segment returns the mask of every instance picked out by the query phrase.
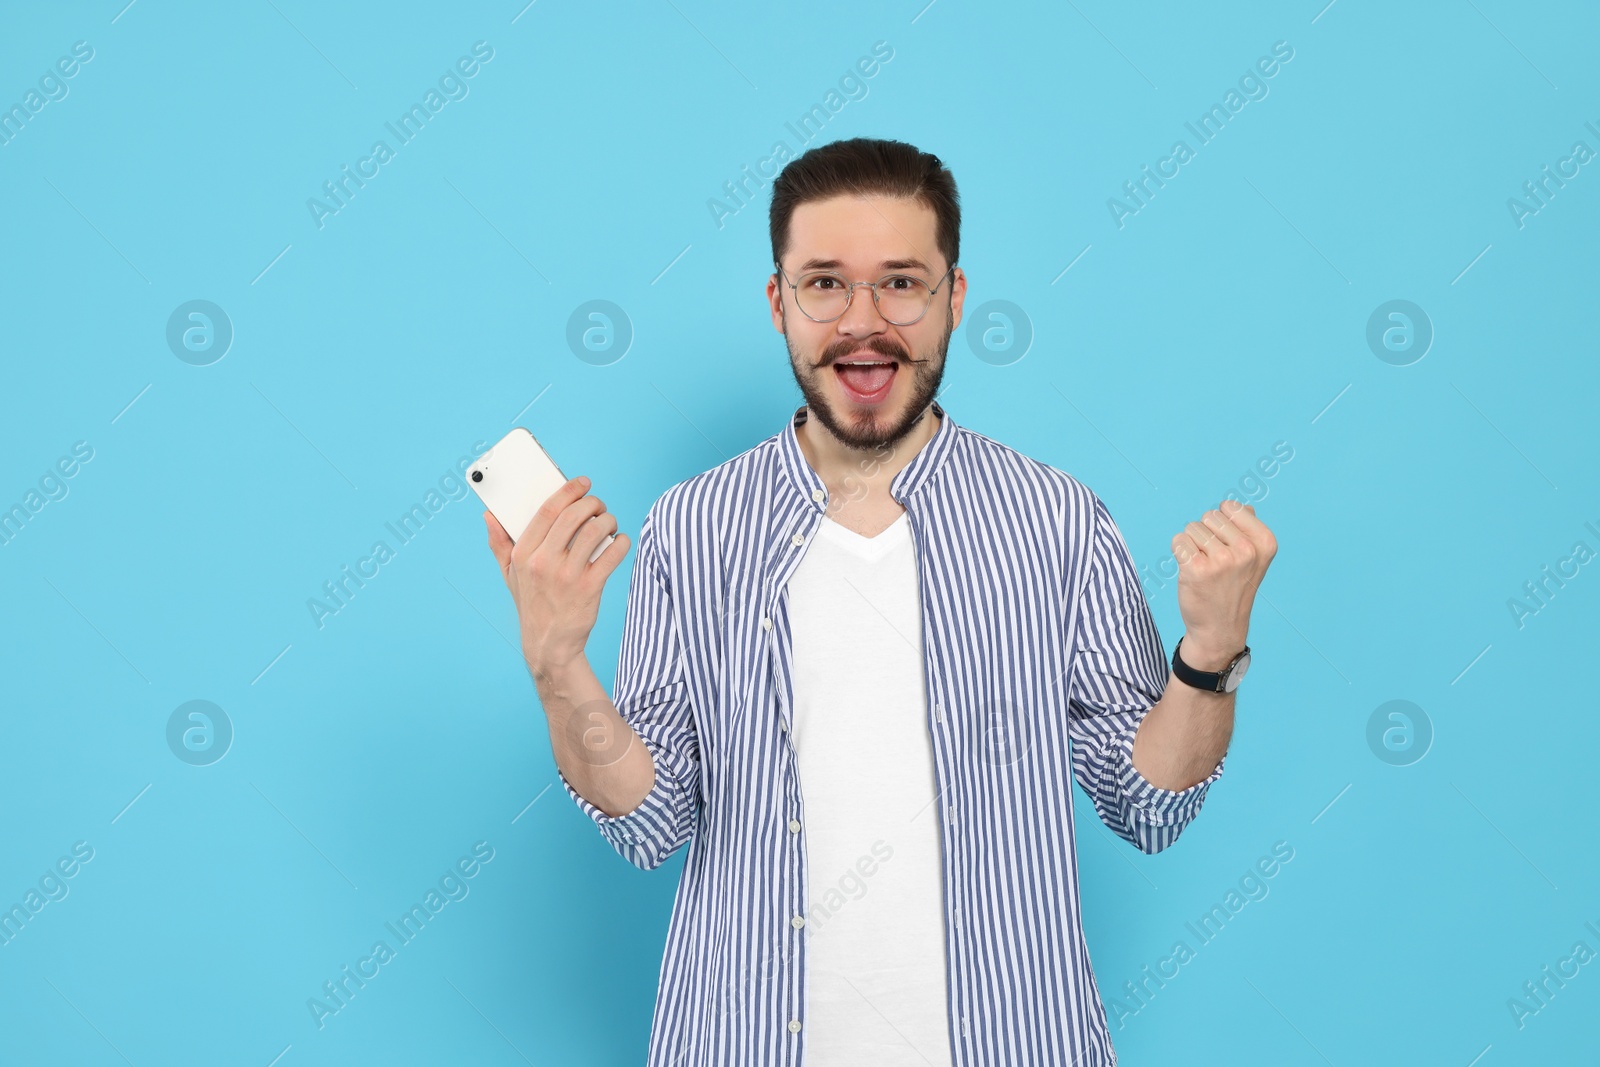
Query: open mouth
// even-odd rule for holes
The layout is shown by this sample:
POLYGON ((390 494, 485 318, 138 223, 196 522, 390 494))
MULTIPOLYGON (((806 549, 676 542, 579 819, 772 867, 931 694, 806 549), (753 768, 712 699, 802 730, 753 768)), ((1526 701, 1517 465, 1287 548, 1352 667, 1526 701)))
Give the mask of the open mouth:
POLYGON ((833 368, 847 396, 858 404, 869 405, 880 403, 887 397, 898 369, 898 361, 886 360, 865 362, 834 362, 833 368))

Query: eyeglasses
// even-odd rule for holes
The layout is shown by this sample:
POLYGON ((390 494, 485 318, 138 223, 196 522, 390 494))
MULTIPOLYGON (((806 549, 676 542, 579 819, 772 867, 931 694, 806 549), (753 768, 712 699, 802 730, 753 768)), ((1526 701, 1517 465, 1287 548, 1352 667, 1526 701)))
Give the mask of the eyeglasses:
POLYGON ((836 321, 848 310, 856 287, 863 286, 870 288, 879 314, 891 324, 904 326, 915 324, 925 315, 933 295, 955 268, 954 263, 932 288, 920 278, 905 274, 886 274, 875 282, 851 282, 835 271, 816 271, 803 274, 791 284, 779 263, 774 263, 785 284, 795 291, 795 304, 807 318, 820 323, 836 321))

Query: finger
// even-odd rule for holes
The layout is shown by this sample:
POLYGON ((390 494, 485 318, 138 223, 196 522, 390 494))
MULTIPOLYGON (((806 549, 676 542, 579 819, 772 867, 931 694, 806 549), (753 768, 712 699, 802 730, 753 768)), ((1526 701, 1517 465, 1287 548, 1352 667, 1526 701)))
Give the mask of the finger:
POLYGON ((1224 545, 1231 545, 1245 537, 1243 533, 1229 518, 1224 512, 1218 509, 1213 509, 1204 513, 1201 520, 1207 528, 1211 530, 1224 545))
POLYGON ((509 576, 513 544, 511 539, 497 519, 487 509, 483 514, 488 534, 489 546, 501 569, 503 576, 509 576))
POLYGON ((587 568, 586 574, 596 576, 602 585, 625 557, 632 542, 625 533, 618 532, 613 540, 587 568))
POLYGON ((605 504, 596 496, 584 496, 565 507, 546 536, 546 547, 554 551, 556 559, 560 559, 569 551, 573 539, 581 526, 591 518, 605 512, 605 504))
POLYGON ((1215 531, 1202 522, 1195 521, 1187 523, 1184 531, 1193 546, 1195 554, 1211 555, 1219 555, 1226 546, 1220 539, 1215 531))
POLYGON ((540 546, 561 513, 569 504, 578 499, 588 490, 590 482, 586 477, 579 476, 569 480, 543 503, 529 523, 518 543, 526 541, 530 550, 540 546))
POLYGON ((616 531, 618 525, 615 515, 605 511, 583 523, 574 536, 567 564, 573 574, 580 573, 590 566, 589 557, 595 554, 595 550, 605 537, 616 531))
POLYGON ((1222 508, 1224 514, 1242 530, 1249 532, 1256 526, 1261 524, 1252 505, 1246 504, 1230 498, 1223 503, 1222 508))
POLYGON ((1256 509, 1247 503, 1226 514, 1240 530, 1245 531, 1245 536, 1260 545, 1263 539, 1272 540, 1272 531, 1267 530, 1267 526, 1256 514, 1256 509))
POLYGON ((1253 505, 1242 505, 1235 501, 1231 501, 1236 505, 1229 513, 1229 517, 1252 543, 1269 557, 1276 552, 1276 539, 1265 523, 1256 516, 1253 505))
POLYGON ((1192 521, 1185 524, 1184 533, 1190 540, 1191 544, 1197 552, 1203 552, 1215 539, 1215 535, 1203 522, 1192 521))
POLYGON ((1189 533, 1185 531, 1175 535, 1172 544, 1172 554, 1181 567, 1200 554, 1200 548, 1189 533))

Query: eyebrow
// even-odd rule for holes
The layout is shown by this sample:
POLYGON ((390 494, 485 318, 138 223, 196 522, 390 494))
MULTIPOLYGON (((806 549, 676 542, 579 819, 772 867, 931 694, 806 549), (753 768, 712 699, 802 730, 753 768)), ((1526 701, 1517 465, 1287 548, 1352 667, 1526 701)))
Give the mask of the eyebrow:
MULTIPOLYGON (((925 273, 931 273, 930 268, 920 260, 913 258, 889 260, 880 261, 879 269, 887 271, 898 270, 919 270, 925 273)), ((839 259, 822 259, 813 257, 800 265, 800 271, 821 270, 841 270, 843 265, 839 259)))

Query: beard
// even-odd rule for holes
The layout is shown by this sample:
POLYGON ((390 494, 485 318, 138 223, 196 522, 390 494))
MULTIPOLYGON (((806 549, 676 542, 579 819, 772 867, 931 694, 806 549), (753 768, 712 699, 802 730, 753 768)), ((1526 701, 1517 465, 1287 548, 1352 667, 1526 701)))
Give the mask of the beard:
POLYGON ((935 352, 914 358, 899 341, 885 335, 875 335, 862 342, 846 339, 827 346, 815 366, 796 351, 784 317, 784 336, 796 382, 809 409, 832 435, 847 447, 864 451, 880 450, 901 440, 921 421, 939 390, 945 368, 948 348, 953 329, 951 309, 946 306, 946 327, 935 352), (830 401, 822 385, 822 376, 836 374, 831 367, 837 358, 867 349, 898 364, 895 375, 912 374, 910 395, 900 410, 841 417, 830 401))

